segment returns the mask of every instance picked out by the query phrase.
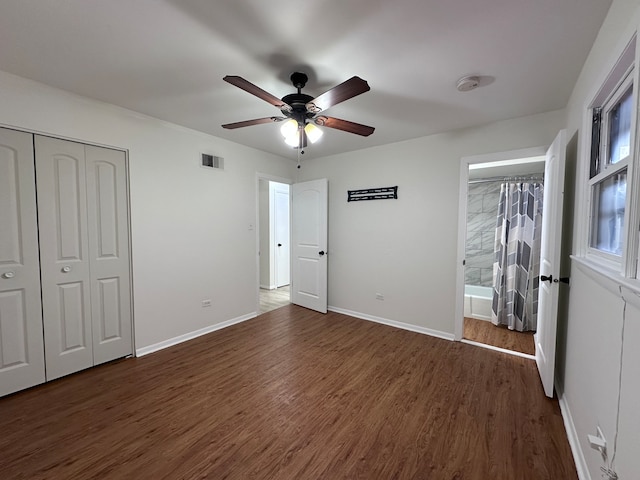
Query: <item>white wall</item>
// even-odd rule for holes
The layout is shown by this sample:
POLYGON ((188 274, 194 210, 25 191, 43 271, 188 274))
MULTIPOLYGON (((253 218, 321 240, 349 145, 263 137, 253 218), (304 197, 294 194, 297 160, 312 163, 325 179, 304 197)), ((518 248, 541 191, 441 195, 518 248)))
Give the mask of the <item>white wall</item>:
MULTIPOLYGON (((558 369, 559 387, 568 410, 579 447, 578 459, 584 469, 584 478, 601 479, 600 467, 603 463, 599 453, 589 447, 586 434, 595 434, 597 424, 601 426, 608 441, 609 456, 612 456, 615 433, 622 340, 622 322, 624 305, 619 288, 621 282, 609 281, 573 260, 571 264, 571 282, 568 306, 568 314, 563 327, 566 340, 558 369)), ((579 252, 581 216, 582 188, 584 180, 579 174, 589 162, 583 123, 586 108, 640 22, 638 0, 614 0, 608 15, 577 82, 567 109, 567 137, 577 139, 574 156, 578 166, 578 175, 575 185, 573 243, 574 254, 579 252)), ((626 325, 624 341, 618 446, 615 464, 619 478, 638 478, 640 473, 640 417, 636 409, 640 399, 640 377, 637 372, 640 361, 640 313, 637 296, 627 291, 625 297, 634 301, 626 307, 626 325)))
POLYGON ((479 128, 461 130, 329 157, 302 162, 301 181, 325 177, 329 179, 329 303, 331 307, 405 324, 453 336, 456 286, 456 253, 458 234, 458 198, 460 159, 467 156, 549 145, 565 123, 564 111, 556 111, 492 124, 479 128), (398 185, 398 200, 378 200, 347 203, 347 190, 374 187, 385 187, 398 185), (376 300, 375 293, 383 293, 384 300, 376 300))
POLYGON ((129 149, 134 310, 136 348, 145 347, 219 323, 255 314, 258 276, 256 254, 256 171, 287 178, 292 177, 296 166, 288 160, 119 108, 66 93, 38 83, 0 72, 0 124, 88 142, 129 149), (200 151, 224 157, 224 171, 209 171, 199 166, 200 151), (201 308, 201 300, 210 298, 213 302, 212 308, 201 308))

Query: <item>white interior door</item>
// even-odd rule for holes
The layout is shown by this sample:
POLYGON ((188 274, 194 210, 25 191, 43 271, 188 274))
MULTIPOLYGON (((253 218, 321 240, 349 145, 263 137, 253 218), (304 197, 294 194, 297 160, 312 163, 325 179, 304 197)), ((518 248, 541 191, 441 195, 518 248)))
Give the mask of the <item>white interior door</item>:
POLYGON ((90 269, 88 249, 87 208, 85 173, 85 150, 82 144, 45 137, 35 136, 36 170, 38 193, 38 211, 40 240, 43 316, 44 333, 47 373, 47 380, 51 380, 93 365, 93 358, 90 295, 90 269))
POLYGON ((566 144, 566 132, 561 130, 547 152, 545 166, 543 215, 542 222, 540 271, 541 275, 539 287, 537 332, 534 336, 536 361, 546 396, 553 397, 558 303, 563 205, 565 156, 566 144))
POLYGON ((36 208, 34 161, 32 135, 0 128, 0 397, 45 381, 44 352, 42 334, 41 302, 36 208))
POLYGON ((125 152, 92 146, 85 146, 88 217, 88 228, 93 348, 93 361, 95 365, 132 354, 132 326, 130 302, 129 247, 127 196, 126 191, 126 161, 125 152))
POLYGON ((275 281, 276 287, 281 287, 290 284, 290 210, 289 185, 276 183, 274 181, 274 207, 275 253, 273 257, 275 260, 275 281))
POLYGON ((324 313, 327 311, 327 233, 328 211, 328 179, 321 179, 307 182, 292 184, 291 189, 291 237, 292 241, 291 268, 291 301, 295 304, 324 313))

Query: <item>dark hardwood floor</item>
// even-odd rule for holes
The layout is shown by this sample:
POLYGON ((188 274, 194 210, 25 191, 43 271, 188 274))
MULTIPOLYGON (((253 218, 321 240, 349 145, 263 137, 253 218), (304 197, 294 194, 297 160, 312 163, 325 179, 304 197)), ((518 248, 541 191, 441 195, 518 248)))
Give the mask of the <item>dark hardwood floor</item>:
POLYGON ((464 320, 464 330, 463 337, 466 339, 501 348, 531 355, 535 355, 534 332, 521 332, 509 330, 506 326, 497 326, 488 321, 465 317, 464 320))
POLYGON ((413 333, 333 313, 322 315, 290 304, 254 319, 141 358, 117 361, 0 399, 0 479, 238 479, 311 480, 316 479, 423 480, 577 479, 557 400, 545 398, 533 361, 484 349, 413 333))

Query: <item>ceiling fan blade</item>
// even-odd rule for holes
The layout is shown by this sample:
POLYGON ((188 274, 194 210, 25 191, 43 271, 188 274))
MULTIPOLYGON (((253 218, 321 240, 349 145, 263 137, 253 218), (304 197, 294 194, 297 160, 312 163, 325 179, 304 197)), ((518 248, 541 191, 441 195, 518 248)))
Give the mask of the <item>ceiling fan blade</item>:
POLYGON ((250 120, 232 123, 227 124, 223 124, 222 127, 226 129, 234 129, 249 126, 267 123, 279 122, 287 119, 284 117, 277 117, 268 117, 250 120))
POLYGON ((280 109, 290 111, 291 107, 280 99, 258 87, 250 82, 239 76, 232 76, 226 75, 223 80, 257 97, 267 102, 280 109))
POLYGON ((359 77, 355 76, 336 86, 312 100, 306 104, 307 111, 313 113, 318 113, 340 103, 370 90, 368 83, 359 77))
POLYGON ((320 116, 313 119, 314 122, 318 125, 336 129, 364 136, 370 136, 376 128, 365 125, 333 117, 320 116))

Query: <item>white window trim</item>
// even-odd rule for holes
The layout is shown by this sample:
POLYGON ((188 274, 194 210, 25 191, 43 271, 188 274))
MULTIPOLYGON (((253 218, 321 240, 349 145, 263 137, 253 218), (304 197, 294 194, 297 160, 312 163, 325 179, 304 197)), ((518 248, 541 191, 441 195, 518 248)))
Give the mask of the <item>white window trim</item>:
POLYGON ((622 45, 621 54, 615 57, 608 72, 597 85, 594 93, 585 104, 583 110, 582 142, 578 156, 577 189, 577 211, 578 217, 574 250, 582 263, 591 266, 601 273, 613 277, 635 279, 637 273, 637 262, 640 234, 629 235, 629 225, 640 225, 640 169, 637 165, 640 145, 638 140, 640 136, 636 134, 638 122, 638 96, 640 61, 640 46, 636 46, 637 35, 634 31, 630 39, 622 45), (602 106, 613 98, 614 92, 621 96, 627 89, 617 90, 625 82, 633 82, 633 91, 632 95, 635 115, 631 119, 631 138, 632 152, 626 160, 610 165, 599 174, 590 179, 592 111, 594 107, 602 106), (593 210, 592 186, 612 173, 611 168, 621 169, 627 166, 627 196, 625 204, 625 223, 623 231, 625 238, 622 255, 618 256, 606 253, 591 247, 591 229, 593 210))

